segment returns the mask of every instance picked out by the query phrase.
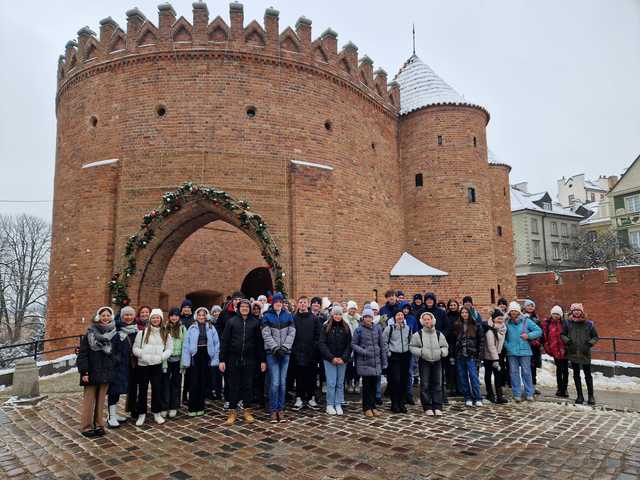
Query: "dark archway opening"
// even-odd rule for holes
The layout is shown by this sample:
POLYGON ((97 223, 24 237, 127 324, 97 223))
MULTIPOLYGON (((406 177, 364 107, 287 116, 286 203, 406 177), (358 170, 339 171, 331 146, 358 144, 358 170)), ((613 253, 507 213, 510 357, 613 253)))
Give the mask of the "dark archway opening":
POLYGON ((192 310, 195 311, 196 308, 203 307, 210 309, 214 305, 220 305, 222 302, 222 295, 221 293, 209 290, 202 290, 200 291, 191 292, 185 295, 187 299, 191 300, 193 306, 192 310))
POLYGON ((246 298, 256 298, 260 295, 265 295, 269 292, 273 292, 273 283, 270 271, 265 267, 260 267, 252 270, 245 276, 241 289, 246 298))

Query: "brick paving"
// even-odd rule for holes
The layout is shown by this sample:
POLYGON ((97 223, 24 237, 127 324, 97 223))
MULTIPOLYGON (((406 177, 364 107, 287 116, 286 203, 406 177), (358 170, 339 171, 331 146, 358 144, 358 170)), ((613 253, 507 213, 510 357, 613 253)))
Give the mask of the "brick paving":
POLYGON ((328 417, 322 412, 289 412, 287 423, 271 424, 263 413, 258 414, 259 421, 249 426, 239 422, 232 429, 221 426, 225 416, 218 404, 208 406, 206 417, 190 418, 183 415, 158 427, 150 418, 143 428, 128 424, 99 439, 85 439, 78 434, 79 394, 69 394, 53 398, 36 408, 0 407, 0 478, 23 479, 206 479, 217 478, 251 480, 279 478, 312 479, 512 479, 542 478, 561 479, 640 479, 640 414, 543 403, 465 408, 459 401, 452 404, 442 418, 424 417, 418 407, 412 407, 408 415, 386 414, 375 420, 363 418, 355 402, 344 417, 328 417))

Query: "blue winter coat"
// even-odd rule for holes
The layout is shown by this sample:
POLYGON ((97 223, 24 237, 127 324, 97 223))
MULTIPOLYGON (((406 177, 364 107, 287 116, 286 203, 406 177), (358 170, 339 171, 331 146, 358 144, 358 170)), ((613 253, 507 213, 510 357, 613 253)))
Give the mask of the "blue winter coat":
POLYGON ((123 339, 120 336, 120 331, 111 339, 112 347, 112 354, 116 360, 115 365, 113 369, 111 381, 109 385, 109 392, 116 394, 124 394, 128 393, 129 374, 132 367, 131 356, 132 358, 132 346, 136 336, 136 333, 131 334, 123 339))
POLYGON ((276 349, 281 349, 284 354, 290 354, 292 349, 296 334, 296 330, 293 316, 288 312, 283 309, 278 315, 272 307, 263 315, 262 326, 262 334, 264 342, 264 348, 267 353, 272 354, 276 349))
POLYGON ((528 340, 533 340, 542 337, 542 329, 536 325, 534 321, 523 315, 520 315, 516 324, 510 317, 506 323, 507 331, 504 345, 508 356, 532 356, 532 350, 528 340), (521 333, 527 333, 528 341, 521 338, 521 333), (523 327, 523 322, 526 322, 523 327))
MULTIPOLYGON (((197 353, 199 332, 198 322, 193 322, 191 326, 188 328, 183 345, 181 362, 183 367, 187 368, 191 366, 191 358, 197 353)), ((207 323, 206 325, 207 345, 208 354, 211 360, 210 365, 216 367, 219 363, 219 359, 220 343, 218 334, 215 328, 207 323)))
POLYGON ((383 340, 383 331, 379 324, 375 324, 370 327, 361 324, 355 330, 352 340, 352 345, 356 366, 357 374, 363 376, 376 376, 381 375, 383 369, 387 368, 387 351, 385 342, 383 340))

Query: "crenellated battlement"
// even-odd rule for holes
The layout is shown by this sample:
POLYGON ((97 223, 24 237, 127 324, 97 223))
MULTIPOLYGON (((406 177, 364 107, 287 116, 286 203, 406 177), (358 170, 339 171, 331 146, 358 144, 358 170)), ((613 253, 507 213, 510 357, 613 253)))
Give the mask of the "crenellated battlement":
POLYGON ((368 56, 358 57, 358 47, 350 41, 338 52, 338 34, 329 28, 318 37, 312 40, 312 21, 303 16, 298 19, 294 28, 288 26, 281 31, 279 24, 279 11, 273 8, 266 8, 262 24, 255 20, 245 22, 243 4, 236 2, 229 3, 229 23, 219 16, 211 20, 206 2, 194 2, 191 22, 183 16, 178 17, 172 6, 168 2, 158 5, 158 21, 155 25, 138 8, 126 11, 127 25, 122 27, 110 17, 100 20, 98 34, 86 25, 77 32, 77 40, 70 40, 66 45, 64 54, 59 57, 57 78, 59 93, 82 73, 121 60, 153 54, 187 54, 195 52, 228 55, 238 53, 244 56, 249 54, 267 61, 312 67, 318 70, 332 74, 358 88, 389 110, 395 113, 399 107, 399 90, 397 84, 387 85, 387 74, 383 69, 373 70, 373 62, 368 56))

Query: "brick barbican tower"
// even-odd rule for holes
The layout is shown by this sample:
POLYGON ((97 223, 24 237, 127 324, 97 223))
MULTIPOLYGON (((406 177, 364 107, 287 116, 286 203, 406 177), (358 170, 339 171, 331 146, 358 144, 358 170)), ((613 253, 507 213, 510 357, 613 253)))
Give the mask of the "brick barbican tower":
POLYGON ((207 307, 240 287, 250 297, 282 284, 290 296, 319 295, 333 299, 382 300, 388 287, 401 288, 408 294, 433 290, 443 299, 472 295, 479 307, 489 307, 499 295, 514 297, 515 285, 508 177, 510 166, 490 162, 486 141, 487 110, 464 99, 413 54, 388 85, 387 74, 349 42, 338 52, 336 32, 329 29, 313 40, 310 20, 301 17, 294 28, 279 29, 279 11, 267 8, 263 23, 245 22, 242 4, 230 3, 230 23, 217 16, 211 21, 206 3, 195 2, 192 22, 178 16, 169 4, 160 5, 157 26, 136 9, 128 11, 125 29, 109 17, 101 21, 99 34, 84 26, 59 60, 56 102, 57 140, 48 326, 48 337, 82 333, 98 306, 129 298, 134 307, 146 304, 166 309, 186 295, 207 307))

